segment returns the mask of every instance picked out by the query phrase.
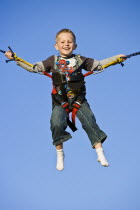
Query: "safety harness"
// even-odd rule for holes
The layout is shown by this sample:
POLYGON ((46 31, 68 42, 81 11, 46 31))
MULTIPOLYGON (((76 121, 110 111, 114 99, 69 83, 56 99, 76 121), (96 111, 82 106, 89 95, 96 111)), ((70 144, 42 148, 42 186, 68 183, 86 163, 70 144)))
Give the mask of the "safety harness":
MULTIPOLYGON (((89 75, 94 74, 100 73, 101 72, 106 68, 112 65, 119 63, 123 66, 125 64, 121 63, 125 60, 123 59, 129 58, 133 56, 140 55, 140 51, 135 53, 127 55, 124 57, 117 58, 117 59, 103 66, 97 66, 97 68, 83 75, 78 69, 78 68, 83 62, 79 55, 75 55, 75 58, 77 62, 75 67, 68 67, 69 63, 70 62, 63 59, 60 59, 60 56, 55 56, 54 63, 54 68, 56 71, 51 73, 53 74, 52 75, 44 71, 41 73, 49 77, 52 79, 53 86, 52 93, 52 99, 54 106, 55 104, 59 105, 64 108, 67 114, 67 122, 69 126, 72 130, 73 132, 77 130, 77 129, 75 125, 75 118, 78 110, 80 109, 81 105, 85 99, 85 93, 86 95, 84 78, 89 75), (70 121, 69 116, 70 113, 72 113, 72 121, 70 121)), ((9 60, 6 60, 6 63, 13 60, 22 62, 33 68, 34 68, 34 65, 25 61, 17 56, 12 50, 10 46, 8 47, 12 54, 13 59, 9 60)), ((0 52, 4 53, 7 51, 0 50, 0 52)))
MULTIPOLYGON (((76 126, 75 125, 75 119, 77 111, 80 109, 81 105, 85 99, 85 93, 86 95, 85 87, 84 76, 78 68, 82 65, 83 62, 79 55, 75 55, 76 65, 73 67, 68 67, 69 63, 70 62, 63 59, 60 59, 60 56, 54 56, 54 66, 55 72, 52 72, 51 78, 52 78, 53 87, 52 94, 52 98, 53 104, 59 105, 63 108, 64 108, 67 114, 67 121, 68 125, 72 130, 73 132, 77 130, 76 126), (69 116, 70 112, 72 118, 72 122, 70 121, 69 116)), ((43 72, 44 74, 45 75, 50 77, 50 73, 43 72)))

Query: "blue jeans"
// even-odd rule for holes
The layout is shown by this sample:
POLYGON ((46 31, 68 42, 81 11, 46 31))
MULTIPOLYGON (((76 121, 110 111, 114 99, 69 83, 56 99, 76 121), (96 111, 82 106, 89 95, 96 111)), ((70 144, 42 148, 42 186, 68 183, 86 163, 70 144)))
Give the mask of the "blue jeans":
MULTIPOLYGON (((91 143, 92 147, 93 147, 98 143, 100 142, 103 143, 107 137, 107 136, 99 127, 96 122, 95 116, 94 115, 87 101, 84 101, 81 106, 76 115, 79 120, 81 123, 83 128, 87 134, 91 143)), ((70 133, 66 131, 67 125, 67 114, 65 110, 60 106, 55 105, 53 108, 50 123, 51 121, 51 127, 53 142, 54 145, 56 146, 68 140, 72 137, 70 133)))

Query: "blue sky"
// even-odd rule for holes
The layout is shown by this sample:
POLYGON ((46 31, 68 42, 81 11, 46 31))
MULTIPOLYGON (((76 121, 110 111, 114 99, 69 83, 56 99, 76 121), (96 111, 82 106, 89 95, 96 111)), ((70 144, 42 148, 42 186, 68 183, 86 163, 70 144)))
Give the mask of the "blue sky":
MULTIPOLYGON (((49 120, 51 113, 51 80, 47 77, 27 72, 19 67, 13 62, 6 64, 4 55, 0 53, 0 68, 1 72, 0 81, 0 114, 1 118, 0 129, 0 207, 1 210, 74 210, 125 210, 136 210, 140 209, 139 192, 140 187, 139 180, 140 173, 139 162, 139 151, 140 143, 139 139, 140 121, 140 102, 139 93, 140 87, 139 83, 140 73, 140 55, 127 60, 123 68, 119 65, 114 66, 107 69, 101 74, 91 76, 86 78, 87 86, 87 98, 97 119, 98 125, 107 133, 108 138, 104 145, 106 156, 110 163, 110 167, 106 168, 102 167, 97 161, 95 152, 91 147, 88 137, 82 129, 80 124, 77 119, 78 132, 72 134, 73 138, 64 144, 65 156, 65 169, 61 172, 57 171, 55 167, 56 159, 55 149, 52 143, 49 120)), ((54 43, 55 35, 61 28, 69 28, 76 33, 78 47, 75 52, 76 53, 99 60, 119 54, 129 54, 140 50, 140 4, 137 0, 130 1, 88 0, 82 3, 80 0, 67 2, 62 0, 58 1, 52 1, 40 0, 8 1, 1 0, 0 9, 1 34, 0 37, 0 49, 6 50, 9 44, 18 56, 32 63, 43 60, 50 56, 57 53, 54 48, 54 43)))

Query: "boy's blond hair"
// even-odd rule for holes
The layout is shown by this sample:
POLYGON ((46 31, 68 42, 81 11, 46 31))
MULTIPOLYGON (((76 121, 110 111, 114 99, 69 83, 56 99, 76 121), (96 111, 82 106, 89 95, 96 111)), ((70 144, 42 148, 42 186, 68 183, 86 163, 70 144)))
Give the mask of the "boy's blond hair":
POLYGON ((69 29, 63 28, 65 29, 61 29, 61 30, 57 32, 56 37, 56 43, 57 41, 58 36, 62 33, 70 33, 73 37, 75 44, 76 42, 76 37, 74 33, 72 33, 74 32, 69 29))

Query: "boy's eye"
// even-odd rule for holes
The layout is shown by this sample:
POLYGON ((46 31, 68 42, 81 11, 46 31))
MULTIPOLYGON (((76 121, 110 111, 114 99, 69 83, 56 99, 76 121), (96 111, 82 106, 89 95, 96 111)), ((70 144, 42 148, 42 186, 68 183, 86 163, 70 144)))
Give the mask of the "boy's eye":
MULTIPOLYGON (((68 41, 68 43, 72 43, 72 41, 68 41)), ((61 43, 66 43, 63 41, 61 41, 61 43)))

